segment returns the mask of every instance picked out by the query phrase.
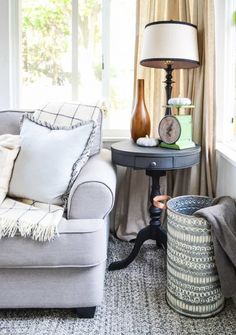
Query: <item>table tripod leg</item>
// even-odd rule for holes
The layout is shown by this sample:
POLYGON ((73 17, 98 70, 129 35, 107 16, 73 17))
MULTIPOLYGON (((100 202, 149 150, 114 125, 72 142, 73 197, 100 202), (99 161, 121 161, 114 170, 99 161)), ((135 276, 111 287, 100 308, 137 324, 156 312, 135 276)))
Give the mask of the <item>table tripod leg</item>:
POLYGON ((146 173, 148 175, 152 178, 152 186, 150 196, 150 200, 151 204, 149 210, 150 216, 151 238, 156 241, 157 248, 158 247, 164 247, 166 250, 167 243, 167 239, 166 232, 162 229, 161 224, 161 215, 162 211, 161 209, 154 206, 153 201, 154 197, 159 196, 161 196, 160 187, 160 177, 165 176, 165 171, 151 170, 147 170, 146 173))
POLYGON ((126 267, 134 260, 138 253, 143 243, 147 240, 151 239, 156 241, 157 246, 161 246, 165 248, 167 243, 166 233, 161 227, 160 219, 161 215, 161 208, 156 208, 153 204, 153 198, 158 195, 160 195, 160 186, 159 181, 160 177, 165 175, 165 171, 151 170, 146 170, 146 174, 152 177, 152 187, 151 191, 150 198, 151 205, 149 209, 150 215, 150 224, 139 232, 135 241, 135 244, 132 251, 128 257, 123 260, 114 262, 109 265, 108 270, 115 270, 122 269, 126 267))
POLYGON ((132 251, 128 257, 123 260, 114 262, 109 265, 108 270, 115 270, 122 269, 126 267, 134 260, 138 253, 143 243, 147 240, 151 238, 151 233, 150 226, 148 226, 144 228, 139 232, 135 241, 135 244, 132 251))

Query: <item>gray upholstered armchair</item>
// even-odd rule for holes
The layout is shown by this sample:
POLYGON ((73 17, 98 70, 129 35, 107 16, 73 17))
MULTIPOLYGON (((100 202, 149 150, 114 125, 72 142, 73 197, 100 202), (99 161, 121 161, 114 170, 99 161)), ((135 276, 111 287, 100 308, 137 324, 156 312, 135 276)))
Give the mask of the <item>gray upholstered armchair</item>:
MULTIPOLYGON (((0 239, 0 308, 76 308, 79 315, 83 317, 93 317, 96 306, 100 304, 103 298, 104 276, 106 263, 107 245, 109 230, 109 214, 113 207, 116 182, 116 174, 110 160, 110 151, 101 149, 101 152, 91 157, 80 173, 70 192, 67 212, 59 225, 60 236, 51 242, 39 242, 19 236, 0 239)), ((19 123, 22 113, 21 111, 1 111, 0 116, 0 134, 8 133, 18 134, 20 130, 19 123)))

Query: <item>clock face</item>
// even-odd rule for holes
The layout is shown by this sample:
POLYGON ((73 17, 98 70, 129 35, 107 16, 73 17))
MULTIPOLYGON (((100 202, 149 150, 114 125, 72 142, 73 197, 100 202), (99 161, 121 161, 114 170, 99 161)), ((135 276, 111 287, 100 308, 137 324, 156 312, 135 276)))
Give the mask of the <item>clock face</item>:
POLYGON ((173 116, 165 116, 160 122, 158 132, 159 130, 159 135, 162 141, 168 144, 172 144, 176 142, 179 138, 181 133, 181 127, 179 122, 178 119, 173 116))

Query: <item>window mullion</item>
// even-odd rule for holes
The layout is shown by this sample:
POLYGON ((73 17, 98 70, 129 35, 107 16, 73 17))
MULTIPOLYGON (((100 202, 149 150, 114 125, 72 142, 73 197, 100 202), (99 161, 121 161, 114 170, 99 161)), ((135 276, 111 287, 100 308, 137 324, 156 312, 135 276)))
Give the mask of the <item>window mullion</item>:
POLYGON ((233 138, 233 126, 232 119, 235 115, 235 111, 233 109, 233 101, 234 93, 233 89, 234 83, 234 77, 232 69, 234 69, 234 64, 235 60, 233 57, 233 50, 235 47, 235 38, 233 34, 232 17, 233 10, 234 10, 235 1, 225 3, 226 9, 226 24, 225 29, 227 33, 225 35, 226 42, 225 45, 225 61, 224 68, 225 66, 224 77, 224 100, 225 104, 224 105, 226 113, 224 115, 223 140, 227 142, 231 141, 233 138))
POLYGON ((21 1, 15 0, 9 1, 9 76, 10 82, 9 89, 10 103, 10 107, 15 108, 19 108, 20 92, 20 62, 21 64, 20 56, 21 52, 20 43, 21 21, 21 1))
MULTIPOLYGON (((110 82, 109 84, 110 64, 110 0, 102 0, 102 98, 106 106, 109 105, 109 88, 110 82)), ((104 126, 105 128, 109 128, 109 113, 105 118, 104 122, 104 126)))
POLYGON ((72 0, 72 70, 71 68, 72 74, 72 100, 78 100, 78 69, 79 71, 78 64, 78 28, 79 24, 78 15, 78 0, 72 0))

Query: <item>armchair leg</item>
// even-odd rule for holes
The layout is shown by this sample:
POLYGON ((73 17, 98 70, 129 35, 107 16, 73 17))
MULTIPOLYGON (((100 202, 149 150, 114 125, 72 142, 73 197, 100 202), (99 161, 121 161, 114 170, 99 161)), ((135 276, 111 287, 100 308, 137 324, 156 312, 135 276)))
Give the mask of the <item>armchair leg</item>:
POLYGON ((78 317, 83 318, 93 318, 95 314, 96 308, 96 306, 92 306, 94 307, 88 307, 76 308, 76 313, 78 317))

